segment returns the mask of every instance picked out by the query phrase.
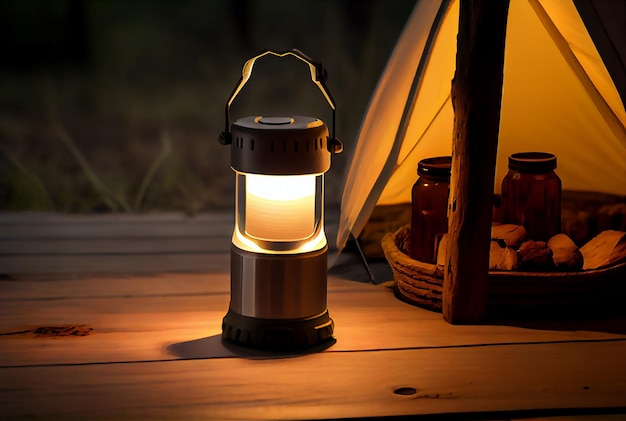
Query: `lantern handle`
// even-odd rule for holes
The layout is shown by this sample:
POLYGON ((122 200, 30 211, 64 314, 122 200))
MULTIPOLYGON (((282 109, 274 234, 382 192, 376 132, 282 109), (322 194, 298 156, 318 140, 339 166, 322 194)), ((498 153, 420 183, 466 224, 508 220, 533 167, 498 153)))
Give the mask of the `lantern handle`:
POLYGON ((328 143, 328 150, 332 153, 339 153, 344 149, 341 141, 335 137, 335 113, 336 107, 333 99, 325 84, 327 77, 327 73, 320 63, 314 61, 302 52, 296 49, 278 52, 270 50, 264 50, 255 56, 246 61, 243 67, 241 76, 230 96, 226 104, 225 111, 225 130, 219 136, 220 144, 227 145, 232 143, 232 135, 230 131, 230 107, 235 98, 250 78, 255 61, 260 58, 267 55, 273 55, 278 57, 293 56, 308 64, 311 74, 311 78, 321 91, 332 110, 332 115, 331 134, 328 143))

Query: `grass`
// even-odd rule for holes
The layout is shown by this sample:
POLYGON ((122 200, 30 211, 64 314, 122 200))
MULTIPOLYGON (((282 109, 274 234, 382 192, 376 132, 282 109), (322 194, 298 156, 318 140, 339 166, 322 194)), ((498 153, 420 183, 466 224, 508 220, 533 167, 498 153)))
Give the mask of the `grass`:
MULTIPOLYGON (((341 1, 217 0, 144 1, 52 0, 46 2, 9 0, 0 4, 0 25, 3 29, 3 65, 0 76, 0 211, 49 210, 63 212, 140 212, 178 210, 190 213, 232 207, 234 188, 228 148, 219 145, 216 137, 223 128, 224 104, 240 73, 245 60, 264 48, 285 49, 296 47, 324 63, 329 75, 328 85, 337 103, 337 133, 346 146, 346 153, 337 156, 327 177, 326 193, 328 202, 339 202, 343 177, 362 117, 378 78, 412 8, 412 3, 398 0, 341 1)), ((295 59, 269 59, 256 65, 253 77, 232 106, 233 119, 248 115, 289 113, 315 115, 329 122, 330 112, 319 92, 309 79, 308 69, 295 59)))

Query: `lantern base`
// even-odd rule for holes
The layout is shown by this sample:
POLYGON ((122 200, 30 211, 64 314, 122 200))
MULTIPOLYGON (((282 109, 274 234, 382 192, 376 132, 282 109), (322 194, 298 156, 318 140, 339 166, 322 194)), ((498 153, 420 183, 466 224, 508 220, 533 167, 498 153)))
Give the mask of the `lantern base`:
POLYGON ((244 316, 230 309, 223 320, 222 331, 222 339, 238 345, 252 348, 283 351, 309 348, 332 340, 334 324, 327 310, 319 315, 301 319, 266 319, 244 316))

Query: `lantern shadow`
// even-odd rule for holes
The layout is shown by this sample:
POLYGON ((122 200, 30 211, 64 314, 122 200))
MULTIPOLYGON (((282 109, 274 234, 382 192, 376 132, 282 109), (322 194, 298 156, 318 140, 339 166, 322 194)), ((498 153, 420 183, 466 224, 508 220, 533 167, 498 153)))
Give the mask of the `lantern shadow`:
POLYGON ((211 359, 234 358, 259 359, 274 359, 291 358, 325 351, 337 342, 334 338, 316 346, 301 350, 279 351, 262 350, 238 346, 222 340, 221 335, 215 335, 213 336, 187 341, 172 344, 166 347, 167 353, 176 357, 183 359, 211 359))

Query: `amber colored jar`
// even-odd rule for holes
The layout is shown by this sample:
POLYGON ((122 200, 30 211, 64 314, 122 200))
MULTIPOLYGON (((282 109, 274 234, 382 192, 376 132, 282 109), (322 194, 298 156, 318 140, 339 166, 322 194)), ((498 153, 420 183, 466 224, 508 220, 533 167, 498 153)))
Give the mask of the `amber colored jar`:
POLYGON ((510 155, 508 166, 509 170, 502 183, 502 217, 504 223, 510 223, 524 226, 531 239, 538 241, 545 241, 561 231, 561 180, 554 171, 557 165, 556 157, 552 154, 541 152, 524 152, 510 155))
POLYGON ((417 172, 419 177, 412 189, 412 207, 411 230, 409 249, 409 254, 411 258, 424 262, 435 263, 439 241, 448 228, 447 211, 450 184, 451 156, 426 158, 418 163, 417 172))

